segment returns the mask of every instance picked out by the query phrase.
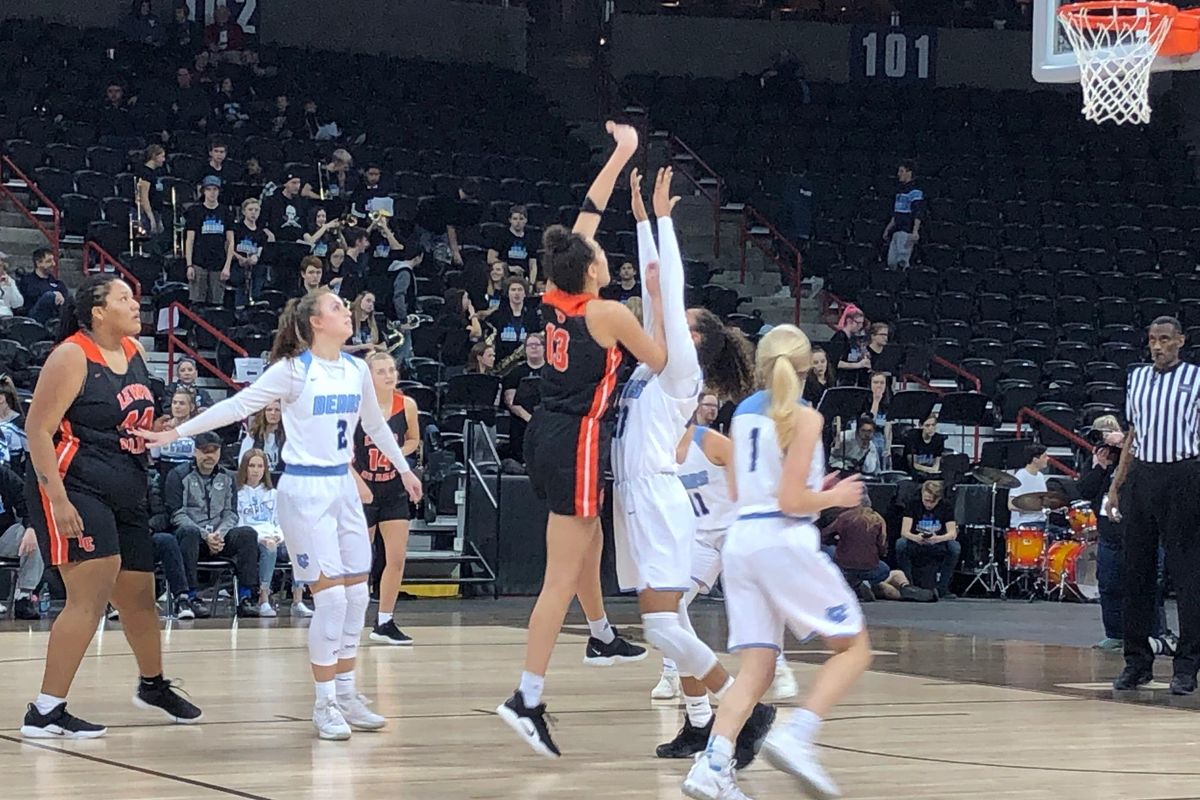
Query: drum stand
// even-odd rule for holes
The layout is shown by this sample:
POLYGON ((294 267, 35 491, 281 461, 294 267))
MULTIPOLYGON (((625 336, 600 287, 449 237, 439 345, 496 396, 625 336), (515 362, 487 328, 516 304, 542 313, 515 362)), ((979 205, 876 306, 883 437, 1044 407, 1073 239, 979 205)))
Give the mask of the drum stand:
POLYGON ((1000 565, 996 557, 996 550, 997 528, 995 524, 996 518, 996 507, 997 485, 991 484, 991 506, 990 525, 984 526, 989 538, 988 561, 975 571, 975 576, 963 592, 965 596, 978 583, 988 594, 999 593, 1001 599, 1006 599, 1007 587, 1000 571, 1000 565))

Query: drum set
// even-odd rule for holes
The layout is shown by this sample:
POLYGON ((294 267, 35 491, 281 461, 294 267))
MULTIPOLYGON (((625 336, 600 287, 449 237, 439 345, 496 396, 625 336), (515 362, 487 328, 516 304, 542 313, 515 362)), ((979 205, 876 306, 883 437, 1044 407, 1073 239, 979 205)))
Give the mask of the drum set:
MULTIPOLYGON (((976 583, 1005 597, 1016 587, 1032 600, 1040 596, 1061 600, 1094 601, 1099 599, 1097 516, 1089 501, 1072 501, 1060 492, 1049 491, 1024 494, 1011 500, 1012 507, 1022 511, 1047 512, 1046 525, 1022 525, 1005 530, 1003 556, 1007 576, 1001 576, 996 545, 997 536, 990 535, 989 561, 977 570, 972 586, 976 583)), ((997 490, 1019 488, 1020 482, 1008 472, 981 466, 972 475, 992 490, 993 504, 997 490)))

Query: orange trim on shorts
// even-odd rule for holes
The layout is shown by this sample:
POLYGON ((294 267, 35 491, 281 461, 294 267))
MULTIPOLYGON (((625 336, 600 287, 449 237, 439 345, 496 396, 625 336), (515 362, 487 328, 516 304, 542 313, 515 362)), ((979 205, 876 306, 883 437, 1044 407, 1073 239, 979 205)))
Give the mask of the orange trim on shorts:
POLYGON ((601 418, 608 405, 616 384, 618 370, 622 362, 622 355, 619 348, 614 347, 607 350, 605 372, 594 392, 592 405, 587 415, 581 419, 576 455, 577 474, 576 483, 575 512, 577 516, 592 517, 599 515, 601 500, 599 481, 600 469, 599 461, 601 418))
MULTIPOLYGON (((52 507, 43 486, 39 483, 38 491, 46 521, 50 545, 50 557, 51 565, 56 566, 67 563, 69 554, 68 538, 60 533, 53 515, 52 507)), ((55 449, 60 478, 65 476, 73 459, 79 450, 79 440, 74 435, 70 422, 64 419, 60 425, 59 433, 60 437, 55 449)))

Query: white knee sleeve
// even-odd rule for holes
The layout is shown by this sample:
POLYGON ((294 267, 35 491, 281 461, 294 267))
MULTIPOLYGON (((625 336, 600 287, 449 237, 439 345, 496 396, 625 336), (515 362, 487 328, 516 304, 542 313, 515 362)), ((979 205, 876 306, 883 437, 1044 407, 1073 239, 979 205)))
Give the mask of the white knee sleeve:
POLYGON ((647 641, 669 658, 675 661, 680 674, 693 677, 700 678, 709 673, 717 663, 717 658, 711 649, 692 632, 682 627, 679 612, 659 612, 642 615, 644 634, 647 641))
POLYGON ((310 621, 308 642, 311 664, 318 666, 334 666, 337 662, 347 610, 347 599, 345 587, 341 585, 334 585, 313 594, 314 611, 310 621))
POLYGON ((341 645, 338 655, 338 659, 352 659, 356 656, 367 610, 370 600, 368 588, 366 581, 346 586, 345 591, 347 602, 347 607, 341 632, 341 645))
POLYGON ((688 612, 688 604, 690 601, 686 594, 679 606, 679 621, 682 628, 690 634, 695 635, 694 628, 690 621, 690 616, 688 612))

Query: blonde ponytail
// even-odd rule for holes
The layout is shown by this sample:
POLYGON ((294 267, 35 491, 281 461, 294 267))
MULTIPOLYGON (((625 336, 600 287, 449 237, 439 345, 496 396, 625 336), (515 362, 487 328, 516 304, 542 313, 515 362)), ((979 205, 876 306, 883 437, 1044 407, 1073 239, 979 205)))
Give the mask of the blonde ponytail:
POLYGON ((756 355, 756 370, 759 384, 767 390, 770 401, 768 415, 775 424, 780 449, 786 451, 792 439, 798 415, 804 382, 801 376, 806 375, 811 366, 811 345, 806 335, 798 328, 792 325, 781 325, 772 329, 760 341, 756 355))

